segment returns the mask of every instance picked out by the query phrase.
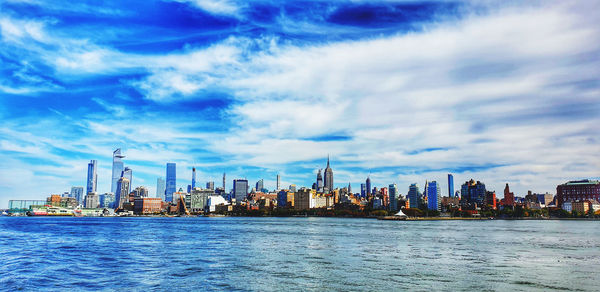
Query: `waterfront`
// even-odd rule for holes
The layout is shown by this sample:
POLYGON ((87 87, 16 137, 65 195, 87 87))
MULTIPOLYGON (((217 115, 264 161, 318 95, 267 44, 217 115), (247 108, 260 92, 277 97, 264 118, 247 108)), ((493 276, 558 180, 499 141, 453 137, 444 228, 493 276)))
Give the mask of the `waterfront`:
POLYGON ((600 259, 600 221, 514 221, 492 220, 446 221, 382 221, 370 219, 330 218, 261 218, 233 217, 211 218, 202 217, 180 218, 90 218, 0 217, 0 286, 4 290, 59 290, 63 289, 110 290, 129 288, 136 290, 249 290, 257 291, 292 290, 384 291, 407 289, 413 291, 445 290, 546 291, 595 291, 600 280, 597 270, 600 259))

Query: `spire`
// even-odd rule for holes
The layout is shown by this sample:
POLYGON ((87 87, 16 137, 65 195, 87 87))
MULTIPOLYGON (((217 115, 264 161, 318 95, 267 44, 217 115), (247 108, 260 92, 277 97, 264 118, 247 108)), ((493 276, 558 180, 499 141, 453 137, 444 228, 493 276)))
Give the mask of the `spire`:
POLYGON ((328 153, 327 166, 328 169, 330 166, 330 158, 328 153))

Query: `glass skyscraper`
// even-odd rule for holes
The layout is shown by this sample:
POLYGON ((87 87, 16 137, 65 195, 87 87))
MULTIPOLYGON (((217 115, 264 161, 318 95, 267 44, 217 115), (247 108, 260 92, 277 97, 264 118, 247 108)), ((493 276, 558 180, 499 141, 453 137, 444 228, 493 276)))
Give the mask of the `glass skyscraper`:
POLYGON ((121 150, 122 149, 118 148, 113 153, 112 177, 111 188, 111 192, 115 194, 117 193, 117 183, 121 176, 124 168, 124 165, 122 160, 125 156, 121 154, 121 150))
POLYGON ((410 208, 419 208, 419 204, 421 200, 421 195, 418 184, 415 183, 410 185, 408 195, 407 193, 407 197, 409 200, 410 208))
MULTIPOLYGON (((91 160, 88 164, 87 181, 86 194, 92 192, 96 192, 97 186, 97 160, 91 160)), ((78 199, 78 202, 80 202, 80 199, 78 199)))
POLYGON ((167 163, 166 168, 166 184, 165 197, 165 201, 170 202, 172 202, 173 198, 173 193, 177 192, 176 191, 176 163, 167 163))
POLYGON ((233 181, 233 194, 237 204, 238 204, 246 198, 248 194, 248 180, 244 179, 236 179, 234 180, 233 181))
POLYGON ((454 192, 454 183, 453 176, 452 174, 448 174, 448 197, 453 197, 455 195, 454 192))
POLYGON ((372 191, 371 186, 371 181, 369 176, 366 180, 366 193, 367 195, 371 195, 372 191))
POLYGON ((428 200, 427 203, 429 211, 430 210, 436 210, 440 211, 441 209, 441 192, 439 184, 436 181, 432 181, 427 184, 425 192, 428 200))
POLYGON ((397 204, 398 192, 397 185, 395 184, 390 184, 389 187, 389 194, 390 210, 394 211, 397 210, 397 204))
MULTIPOLYGON (((83 193, 83 187, 72 187, 71 190, 70 197, 72 197, 76 199, 78 203, 83 203, 84 196, 83 193)), ((95 192, 95 188, 94 191, 92 192, 95 192)))
POLYGON ((158 177, 160 178, 157 178, 157 183, 156 196, 157 198, 161 198, 161 200, 165 200, 165 194, 166 186, 165 181, 162 177, 158 177))
POLYGON ((128 194, 131 192, 132 182, 132 171, 129 167, 125 167, 121 175, 121 177, 124 177, 128 179, 129 181, 129 186, 127 194, 128 194))

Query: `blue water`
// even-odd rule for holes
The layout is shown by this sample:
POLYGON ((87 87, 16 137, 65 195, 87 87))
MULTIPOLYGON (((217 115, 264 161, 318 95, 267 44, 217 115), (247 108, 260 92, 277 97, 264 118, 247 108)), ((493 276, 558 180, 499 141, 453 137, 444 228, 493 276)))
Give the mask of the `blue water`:
POLYGON ((284 291, 288 290, 383 291, 400 290, 423 291, 439 290, 454 291, 599 291, 600 280, 600 221, 427 221, 419 222, 381 221, 369 219, 319 218, 90 218, 0 217, 0 290, 143 290, 147 291, 192 290, 284 291))

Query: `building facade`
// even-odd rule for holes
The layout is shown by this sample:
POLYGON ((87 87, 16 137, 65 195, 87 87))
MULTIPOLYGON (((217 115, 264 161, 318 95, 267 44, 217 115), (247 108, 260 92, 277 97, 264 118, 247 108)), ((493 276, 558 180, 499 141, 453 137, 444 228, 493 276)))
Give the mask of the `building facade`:
MULTIPOLYGON (((83 204, 84 196, 83 190, 84 191, 83 187, 75 187, 77 186, 73 187, 72 186, 70 196, 74 198, 79 204, 83 204)), ((92 191, 95 192, 95 191, 96 190, 92 191)))
POLYGON ((479 181, 475 181, 472 179, 463 184, 461 187, 461 204, 465 210, 473 210, 480 207, 485 205, 485 200, 486 190, 485 185, 479 181))
POLYGON ((556 198, 558 207, 562 207, 562 204, 567 201, 572 201, 593 200, 600 201, 600 182, 597 180, 593 180, 585 179, 587 180, 571 181, 557 186, 557 191, 556 198))
POLYGON ((328 193, 334 190, 333 172, 330 166, 330 161, 328 156, 327 165, 324 172, 324 192, 326 192, 328 193))
MULTIPOLYGON (((97 191, 97 160, 91 160, 88 164, 87 180, 86 193, 95 192, 97 191)), ((81 202, 81 198, 79 198, 77 202, 81 202)))
POLYGON ((409 190, 407 194, 407 198, 408 198, 410 204, 410 208, 419 208, 420 203, 422 194, 420 192, 419 187, 417 183, 414 183, 409 186, 409 190))
POLYGON ((130 187, 130 184, 128 179, 124 177, 122 177, 118 180, 117 185, 117 192, 115 195, 115 201, 114 208, 117 209, 122 209, 125 202, 128 202, 128 195, 129 195, 128 191, 130 187))
POLYGON ((233 182, 233 196, 238 204, 246 199, 248 195, 248 180, 244 179, 234 179, 233 182))
POLYGON ((160 199, 163 200, 165 199, 166 184, 164 179, 162 177, 158 177, 160 178, 157 178, 157 184, 155 197, 160 199))
POLYGON ((177 192, 176 185, 176 163, 167 163, 166 166, 166 178, 165 197, 165 201, 169 202, 173 202, 173 193, 177 192))
POLYGON ((397 200, 399 193, 398 194, 398 189, 396 184, 391 184, 388 186, 389 190, 389 209, 392 211, 396 211, 398 208, 397 200))
POLYGON ((89 192, 85 197, 85 205, 84 203, 85 208, 98 208, 99 204, 99 198, 96 192, 89 192))
POLYGON ((448 174, 448 197, 453 197, 455 195, 454 190, 454 181, 453 176, 452 174, 448 174))
POLYGON ((441 211, 441 192, 439 184, 435 181, 432 181, 428 183, 425 191, 427 198, 428 209, 430 210, 434 210, 441 211))
POLYGON ((113 153, 112 175, 111 188, 111 192, 116 194, 118 181, 121 176, 122 172, 124 168, 124 165, 122 160, 125 156, 121 154, 121 150, 122 149, 118 148, 113 153))

